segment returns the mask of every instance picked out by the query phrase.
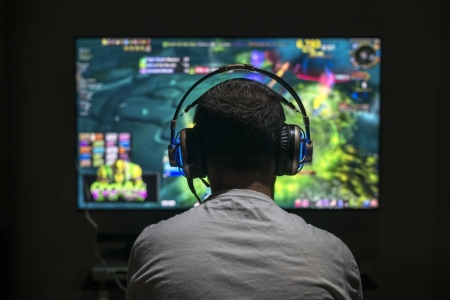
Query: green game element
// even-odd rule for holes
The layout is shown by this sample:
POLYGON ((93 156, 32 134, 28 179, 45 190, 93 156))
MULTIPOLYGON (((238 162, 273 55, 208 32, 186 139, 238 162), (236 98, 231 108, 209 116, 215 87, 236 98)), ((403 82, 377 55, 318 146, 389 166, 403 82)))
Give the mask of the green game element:
MULTIPOLYGON (((304 166, 302 172, 295 176, 284 176, 278 178, 275 187, 275 200, 281 207, 293 207, 295 199, 308 199, 313 202, 322 199, 341 199, 350 200, 349 207, 354 208, 360 208, 364 200, 371 199, 378 194, 378 155, 372 155, 361 156, 359 150, 348 144, 356 125, 356 113, 344 112, 339 111, 339 104, 344 103, 352 104, 351 99, 337 89, 328 89, 315 83, 305 83, 297 85, 296 89, 299 94, 306 109, 310 114, 311 126, 311 136, 314 143, 314 155, 312 164, 304 166)), ((302 115, 290 110, 286 112, 287 124, 302 124, 302 115)))
POLYGON ((140 59, 139 62, 139 68, 141 69, 145 69, 147 66, 147 61, 146 57, 144 57, 140 59))
POLYGON ((117 183, 115 182, 111 183, 96 181, 90 187, 91 194, 96 196, 94 200, 97 202, 110 201, 117 201, 121 198, 123 198, 127 201, 135 201, 140 202, 144 201, 147 194, 147 188, 145 183, 141 182, 140 184, 136 185, 131 181, 127 181, 123 183, 117 183))

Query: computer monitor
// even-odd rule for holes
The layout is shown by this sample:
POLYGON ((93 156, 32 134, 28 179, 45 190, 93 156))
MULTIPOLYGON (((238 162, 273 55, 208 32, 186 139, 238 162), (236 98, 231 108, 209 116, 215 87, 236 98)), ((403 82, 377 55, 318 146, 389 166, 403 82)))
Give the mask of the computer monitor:
MULTIPOLYGON (((77 209, 119 210, 188 209, 196 205, 197 201, 179 170, 170 166, 167 154, 170 136, 169 128, 175 108, 187 90, 202 76, 226 64, 239 63, 250 64, 278 75, 290 84, 299 95, 309 115, 311 124, 311 136, 314 141, 314 157, 311 165, 306 165, 298 175, 278 177, 275 187, 275 202, 284 209, 376 209, 379 205, 379 161, 380 79, 381 42, 379 38, 303 37, 282 38, 182 37, 76 37, 75 41, 76 85, 76 121, 77 209)), ((267 85, 290 100, 290 96, 282 86, 268 77, 257 73, 233 72, 214 76, 201 84, 192 92, 185 103, 189 104, 218 82, 237 77, 253 79, 267 85)), ((179 118, 177 130, 193 125, 193 111, 179 118)), ((210 194, 210 190, 199 180, 194 180, 194 186, 202 200, 210 194)), ((288 124, 302 124, 302 115, 285 109, 288 124)))

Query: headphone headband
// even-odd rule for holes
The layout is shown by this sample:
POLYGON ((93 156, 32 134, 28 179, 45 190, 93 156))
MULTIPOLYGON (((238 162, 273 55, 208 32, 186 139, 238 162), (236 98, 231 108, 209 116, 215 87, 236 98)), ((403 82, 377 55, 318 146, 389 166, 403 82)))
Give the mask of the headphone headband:
POLYGON ((193 183, 193 178, 201 178, 204 183, 207 184, 202 178, 207 176, 207 170, 201 142, 198 137, 198 130, 194 128, 183 129, 180 133, 180 138, 176 142, 175 133, 177 119, 192 108, 198 104, 199 100, 197 99, 185 108, 183 113, 179 115, 180 110, 185 100, 194 88, 207 79, 217 74, 238 70, 260 73, 269 77, 282 85, 291 95, 295 100, 300 110, 296 109, 296 106, 281 96, 280 103, 285 105, 303 115, 303 119, 305 127, 305 131, 296 125, 290 125, 284 124, 280 134, 280 150, 279 156, 276 162, 276 175, 280 176, 287 175, 295 175, 300 171, 305 163, 311 163, 312 159, 313 144, 310 138, 309 121, 306 111, 298 95, 288 83, 278 76, 269 72, 247 64, 230 64, 222 67, 204 76, 192 85, 182 98, 176 109, 170 126, 171 132, 170 143, 168 147, 169 162, 172 167, 178 167, 181 173, 187 178, 188 186, 199 202, 202 203, 195 191, 193 183))
POLYGON ((225 73, 230 71, 239 70, 259 73, 267 76, 273 79, 282 85, 291 95, 295 100, 300 110, 299 112, 293 103, 288 101, 284 99, 281 103, 298 112, 302 114, 305 127, 305 136, 307 141, 310 141, 309 119, 306 113, 306 111, 301 101, 299 96, 297 94, 288 83, 278 76, 267 71, 260 69, 248 64, 230 64, 221 67, 218 69, 206 75, 201 78, 186 92, 178 105, 176 109, 170 126, 171 134, 169 149, 173 148, 175 144, 175 132, 177 120, 180 116, 187 112, 198 104, 198 99, 196 100, 185 108, 183 113, 179 116, 179 112, 183 103, 192 90, 202 82, 211 77, 217 74, 225 73))

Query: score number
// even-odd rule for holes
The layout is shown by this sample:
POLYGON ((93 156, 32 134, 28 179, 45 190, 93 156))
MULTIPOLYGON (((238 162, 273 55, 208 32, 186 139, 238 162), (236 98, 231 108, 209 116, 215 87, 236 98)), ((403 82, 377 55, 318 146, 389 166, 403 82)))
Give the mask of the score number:
POLYGON ((303 52, 308 52, 309 49, 320 49, 322 44, 320 39, 308 39, 302 40, 304 39, 298 39, 296 43, 297 49, 308 50, 303 52))
POLYGON ((315 57, 319 56, 320 57, 324 55, 324 51, 321 51, 321 46, 322 44, 320 39, 298 39, 296 43, 296 47, 301 50, 302 50, 303 53, 307 53, 311 56, 315 57))
POLYGON ((334 44, 322 44, 322 41, 319 39, 298 39, 296 42, 296 47, 301 50, 302 50, 303 53, 307 53, 311 56, 320 57, 324 56, 324 52, 327 51, 332 51, 336 48, 334 44))

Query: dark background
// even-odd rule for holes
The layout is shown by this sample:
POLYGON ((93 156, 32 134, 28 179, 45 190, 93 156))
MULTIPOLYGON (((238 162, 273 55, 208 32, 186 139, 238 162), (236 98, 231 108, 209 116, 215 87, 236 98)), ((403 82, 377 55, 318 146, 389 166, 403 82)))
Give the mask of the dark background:
MULTIPOLYGON (((182 36, 378 36, 382 38, 381 179, 381 210, 373 212, 350 211, 340 212, 300 212, 305 221, 338 235, 361 261, 361 268, 378 285, 378 289, 365 291, 365 299, 450 299, 450 214, 449 107, 449 35, 448 1, 270 1, 174 1, 40 1, 9 0, 0 2, 0 240, 0 299, 95 299, 95 292, 81 288, 95 260, 92 245, 93 228, 86 221, 82 212, 76 211, 76 175, 74 165, 75 150, 74 35, 99 36, 155 35, 182 36)), ((92 212, 102 232, 137 232, 147 225, 170 215, 150 212, 92 212)))

